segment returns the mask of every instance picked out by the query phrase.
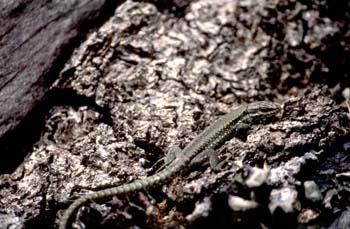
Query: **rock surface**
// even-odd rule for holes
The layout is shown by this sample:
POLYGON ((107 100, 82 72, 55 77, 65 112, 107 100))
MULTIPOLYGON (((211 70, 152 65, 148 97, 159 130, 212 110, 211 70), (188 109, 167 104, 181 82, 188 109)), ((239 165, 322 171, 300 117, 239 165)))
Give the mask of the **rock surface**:
POLYGON ((0 110, 0 146, 2 150, 2 156, 0 164, 0 173, 13 169, 11 165, 19 160, 23 155, 19 153, 18 141, 14 140, 22 138, 22 147, 26 141, 31 141, 40 119, 44 118, 45 114, 39 114, 43 111, 37 106, 43 103, 43 99, 52 84, 58 77, 60 70, 71 54, 73 49, 87 32, 112 13, 118 2, 107 0, 78 1, 74 0, 69 1, 27 0, 19 0, 17 1, 1 1, 0 6, 0 110))
POLYGON ((143 192, 87 204, 81 207, 71 223, 75 226, 114 228, 136 227, 143 228, 185 227, 256 228, 264 226, 278 228, 287 225, 294 227, 348 225, 349 169, 349 134, 350 130, 349 113, 341 95, 346 83, 349 69, 346 65, 349 30, 346 26, 348 5, 327 2, 326 6, 316 1, 309 3, 279 0, 259 1, 225 1, 201 0, 193 2, 173 0, 167 8, 158 1, 142 2, 126 1, 117 8, 113 16, 86 39, 84 43, 74 51, 55 85, 55 89, 74 92, 78 96, 93 102, 72 106, 67 105, 53 106, 47 115, 41 137, 20 166, 13 173, 0 175, 0 209, 2 213, 0 223, 8 222, 1 226, 16 225, 35 228, 39 225, 56 226, 71 200, 93 190, 125 183, 154 173, 161 166, 158 162, 174 144, 183 147, 219 116, 245 102, 268 100, 285 104, 283 117, 272 124, 253 126, 248 133, 228 142, 218 150, 222 171, 214 171, 205 164, 192 168, 175 178, 167 185, 143 192), (311 202, 306 196, 304 185, 306 181, 314 181, 323 197, 322 201, 311 202))

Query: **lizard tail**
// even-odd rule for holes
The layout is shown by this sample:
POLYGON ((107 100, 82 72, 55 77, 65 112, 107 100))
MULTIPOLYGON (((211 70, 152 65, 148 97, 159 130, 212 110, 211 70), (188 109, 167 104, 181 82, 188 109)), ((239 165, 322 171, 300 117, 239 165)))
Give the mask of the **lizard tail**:
POLYGON ((75 213, 76 210, 86 202, 91 199, 88 197, 90 196, 83 196, 85 197, 81 197, 74 201, 65 212, 61 219, 60 226, 59 224, 59 229, 66 229, 66 228, 71 216, 75 213))
MULTIPOLYGON (((180 169, 183 164, 179 163, 170 168, 165 169, 158 173, 151 176, 146 179, 135 180, 133 183, 125 184, 107 189, 98 191, 79 198, 73 202, 65 212, 60 221, 59 229, 66 229, 67 225, 69 222, 72 215, 76 212, 78 208, 84 204, 89 201, 94 200, 105 198, 117 195, 134 192, 145 189, 149 188, 150 186, 154 186, 163 182, 171 178, 172 174, 180 169)), ((186 158, 187 161, 191 158, 186 158)))

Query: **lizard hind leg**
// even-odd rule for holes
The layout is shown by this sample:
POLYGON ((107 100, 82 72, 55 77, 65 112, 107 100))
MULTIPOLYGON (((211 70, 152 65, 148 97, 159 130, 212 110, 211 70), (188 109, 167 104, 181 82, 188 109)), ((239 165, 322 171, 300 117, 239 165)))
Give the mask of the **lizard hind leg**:
POLYGON ((167 167, 173 162, 177 159, 181 157, 182 155, 182 149, 177 145, 173 145, 175 146, 170 147, 169 151, 165 154, 165 156, 157 162, 156 163, 157 165, 159 161, 164 161, 164 164, 155 172, 158 172, 162 170, 166 167, 167 167))

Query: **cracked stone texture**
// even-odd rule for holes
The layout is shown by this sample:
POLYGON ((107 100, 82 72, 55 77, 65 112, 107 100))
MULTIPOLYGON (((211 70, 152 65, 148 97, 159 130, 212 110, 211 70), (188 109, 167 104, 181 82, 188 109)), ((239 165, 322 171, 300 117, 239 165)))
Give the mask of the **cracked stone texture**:
MULTIPOLYGON (((163 157, 172 145, 184 146, 221 115, 245 102, 267 100, 286 103, 283 119, 271 124, 254 126, 247 135, 227 142, 218 152, 224 168, 217 172, 206 165, 190 168, 188 172, 177 177, 167 185, 144 192, 88 204, 81 208, 72 221, 73 226, 80 228, 82 223, 91 228, 102 225, 106 228, 125 227, 196 227, 217 225, 219 216, 223 227, 244 226, 257 226, 277 227, 288 221, 293 225, 330 225, 338 212, 348 208, 349 186, 345 171, 349 163, 349 117, 344 105, 340 102, 339 95, 343 87, 342 68, 334 69, 336 64, 325 57, 332 50, 331 41, 342 39, 334 35, 342 32, 341 17, 335 17, 321 5, 279 0, 265 1, 220 1, 200 0, 181 5, 180 1, 173 1, 174 7, 180 6, 181 14, 174 14, 172 9, 161 9, 159 3, 126 1, 118 7, 113 17, 92 34, 73 54, 55 85, 62 90, 68 89, 93 100, 97 105, 109 111, 111 123, 101 122, 101 114, 87 105, 76 108, 62 105, 51 109, 40 140, 15 172, 0 176, 0 192, 1 226, 32 227, 44 224, 50 227, 56 226, 62 214, 72 200, 93 190, 125 183, 154 173, 160 166, 154 164, 163 157), (253 188, 246 187, 248 165, 269 170, 264 182, 253 188), (302 183, 314 180, 324 197, 323 201, 315 205, 306 201, 302 183), (268 207, 273 193, 282 193, 288 188, 296 195, 271 213, 268 207), (233 211, 229 202, 233 195, 255 205, 247 211, 233 211), (337 74, 340 83, 334 87, 332 74, 337 74), (321 220, 320 213, 329 214, 330 221, 321 220), (296 202, 301 204, 299 208, 289 208, 296 202), (327 82, 329 87, 315 84, 327 82), (292 209, 286 213, 279 209, 292 209), (339 174, 337 179, 329 178, 339 174)), ((346 57, 346 52, 342 52, 340 58, 346 57)))

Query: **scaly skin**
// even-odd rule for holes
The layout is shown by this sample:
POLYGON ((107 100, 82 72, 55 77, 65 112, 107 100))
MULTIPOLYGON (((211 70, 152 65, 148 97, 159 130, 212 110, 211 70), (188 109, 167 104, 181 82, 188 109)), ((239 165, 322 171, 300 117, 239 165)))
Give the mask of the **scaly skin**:
POLYGON ((200 153, 206 150, 215 150, 228 140, 240 133, 240 129, 244 129, 258 123, 265 123, 271 120, 272 118, 277 117, 282 113, 282 107, 271 102, 256 102, 249 104, 240 106, 240 107, 225 115, 206 129, 193 140, 182 150, 181 157, 177 159, 166 168, 155 174, 144 179, 136 180, 130 183, 98 191, 79 198, 73 202, 66 211, 61 219, 59 229, 65 229, 71 217, 79 207, 89 201, 110 197, 117 195, 130 193, 142 190, 146 190, 151 187, 164 184, 175 176, 182 170, 189 166, 193 158, 200 153))

